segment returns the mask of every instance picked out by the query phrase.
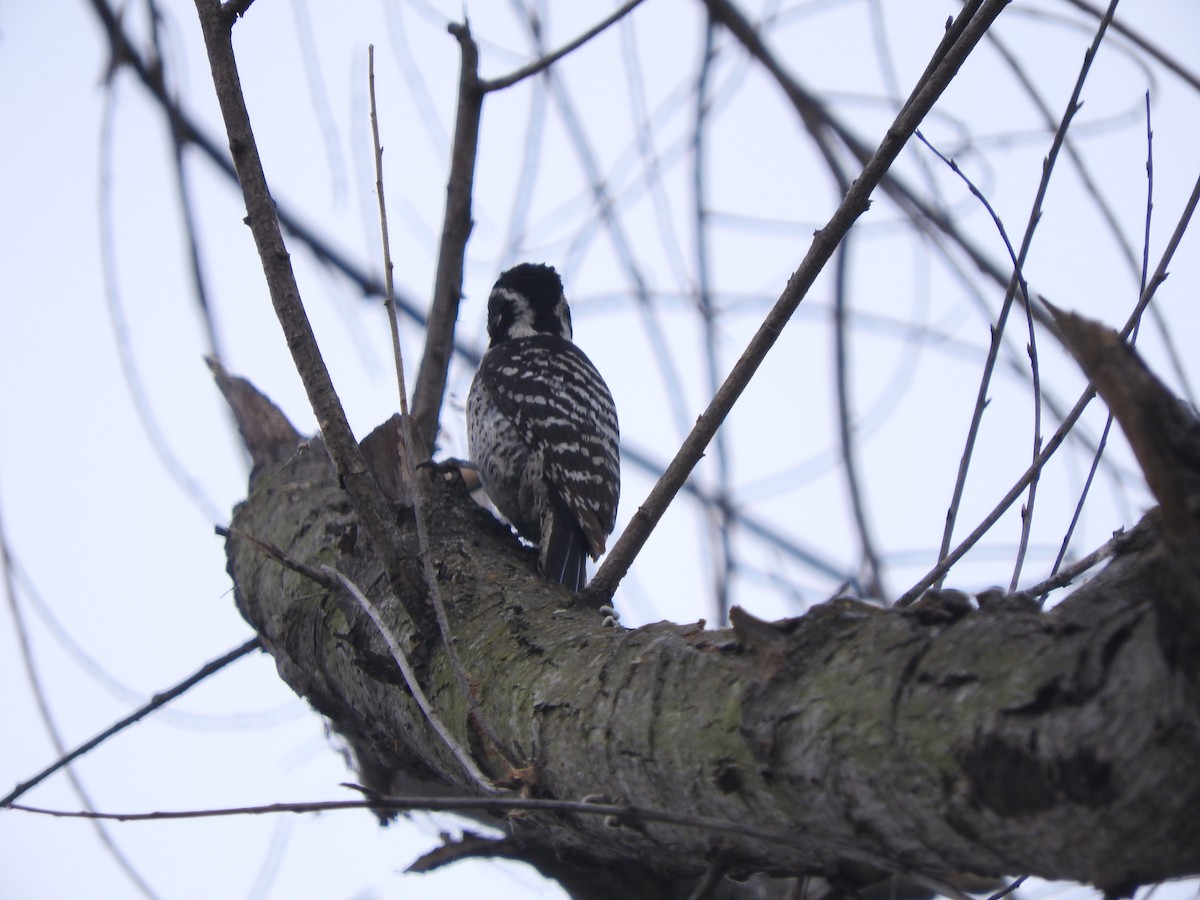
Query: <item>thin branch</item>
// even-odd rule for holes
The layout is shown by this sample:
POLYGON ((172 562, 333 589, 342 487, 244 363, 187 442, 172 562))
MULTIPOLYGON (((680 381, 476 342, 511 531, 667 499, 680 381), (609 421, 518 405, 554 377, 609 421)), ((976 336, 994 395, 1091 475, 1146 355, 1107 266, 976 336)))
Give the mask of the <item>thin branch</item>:
MULTIPOLYGON (((995 523, 1021 492, 1038 469, 1044 466, 1065 439, 1096 392, 1090 383, 1033 464, 1014 484, 992 511, 965 539, 928 573, 908 590, 897 602, 896 606, 907 606, 943 576, 995 523)), ((1154 272, 1121 333, 1123 338, 1129 335, 1158 286, 1167 276, 1167 270, 1200 201, 1200 176, 1198 176, 1191 194, 1154 272)))
MULTIPOLYGON (((1147 191, 1145 219, 1141 264, 1139 297, 1146 290, 1149 268, 1150 236, 1153 206, 1153 138, 1149 91, 1145 95, 1147 151, 1146 169, 1147 173, 1147 191)), ((1059 549, 1052 571, 1052 575, 1057 572, 1065 557, 1103 454, 1114 419, 1110 410, 1087 476, 1059 549)), ((1039 604, 1044 604, 1048 593, 1042 593, 1039 597, 1039 604)), ((1131 344, 1136 341, 1137 333, 1136 329, 1130 335, 1131 344)))
POLYGON ((431 639, 436 635, 424 597, 426 592, 401 553, 398 526, 369 469, 351 431, 302 304, 272 197, 268 188, 241 89, 232 42, 233 16, 218 0, 195 0, 216 92, 248 214, 248 222, 261 259, 273 307, 342 484, 351 497, 361 522, 378 550, 392 586, 423 639, 431 639))
POLYGON ((1055 567, 1050 577, 1026 589, 1025 593, 1039 598, 1039 603, 1043 603, 1047 595, 1052 591, 1070 584, 1080 575, 1114 554, 1118 548, 1128 538, 1124 531, 1120 531, 1102 545, 1083 557, 1071 564, 1060 568, 1060 560, 1056 560, 1055 567))
MULTIPOLYGON (((1139 34, 1120 21, 1114 21, 1111 27, 1152 58, 1179 77, 1196 91, 1200 91, 1200 76, 1190 71, 1172 57, 1165 53, 1155 44, 1139 34)), ((1064 0, 1068 3, 1099 20, 1103 15, 1103 10, 1082 0, 1064 0)))
POLYGON ((1200 176, 1198 176, 1180 217, 1155 270, 1142 292, 1137 305, 1120 332, 1122 337, 1127 337, 1132 333, 1145 309, 1151 301, 1158 287, 1167 278, 1169 265, 1188 227, 1200 200, 1200 176))
MULTIPOLYGON (((66 755, 66 749, 51 710, 50 703, 35 662, 29 636, 17 597, 13 575, 14 563, 2 517, 0 515, 0 580, 17 639, 19 653, 36 707, 50 741, 60 758, 66 755)), ((156 900, 156 894, 117 845, 101 821, 93 821, 93 830, 112 858, 138 891, 151 900, 156 900)), ((74 769, 66 767, 66 776, 83 807, 90 811, 94 809, 89 794, 74 769)), ((8 796, 20 796, 16 791, 8 796)), ((0 803, 0 809, 9 804, 0 803)))
POLYGON ((896 607, 904 607, 910 605, 928 588, 939 582, 948 570, 985 535, 1020 495, 1067 437, 1088 404, 1097 394, 1090 386, 1083 393, 1073 408, 1065 417, 1057 430, 1031 465, 969 535, 965 538, 896 601, 896 607))
POLYGON ((686 480, 712 438, 848 230, 869 207, 870 195, 974 46, 1006 5, 1005 0, 985 0, 978 15, 964 25, 961 38, 952 46, 929 79, 921 82, 826 226, 816 234, 807 255, 736 364, 666 470, 636 513, 584 593, 593 601, 607 601, 679 489, 686 480))
MULTIPOLYGON (((1014 267, 995 326, 984 367, 952 498, 948 508, 939 557, 939 562, 948 553, 975 443, 987 403, 987 396, 1007 319, 1018 290, 1028 306, 1029 297, 1021 274, 1042 210, 1042 206, 1056 161, 1071 122, 1080 107, 1080 95, 1095 56, 1116 8, 1117 0, 1111 0, 1107 15, 1101 22, 1091 44, 1085 54, 1082 66, 1042 167, 1042 173, 1019 250, 1013 262, 1014 267)), ((1027 534, 1032 510, 1027 508, 1022 527, 1023 543, 1027 545, 1027 534)), ((1030 479, 1031 501, 1040 466, 1030 479)), ((1013 578, 1020 575, 1019 557, 1013 578)), ((1036 412, 1040 424, 1040 403, 1036 412)))
MULTIPOLYGON (((1025 298, 1024 308, 1029 336, 1028 352, 1032 379, 1032 393, 1034 408, 1032 455, 1035 461, 1041 448, 1042 438, 1042 403, 1040 369, 1038 357, 1032 305, 1028 300, 1028 286, 1019 267, 1015 272, 1015 277, 1019 280, 1021 296, 1025 298)), ((1030 541, 1034 507, 1039 479, 1036 475, 1030 482, 1027 499, 1021 510, 1022 525, 1018 550, 1015 556, 1013 571, 1010 583, 1010 591, 1016 591, 1030 541)))
POLYGON ((1141 263, 1140 290, 1144 293, 1149 275, 1149 256, 1153 207, 1154 183, 1153 148, 1153 134, 1149 91, 1144 96, 1146 120, 1147 160, 1146 158, 1147 187, 1146 206, 1141 263))
MULTIPOLYGON (((720 364, 718 346, 717 311, 714 303, 709 242, 710 227, 707 193, 707 172, 705 132, 709 107, 709 80, 713 64, 716 26, 710 15, 706 24, 702 57, 695 90, 696 110, 692 146, 692 168, 697 286, 697 299, 703 325, 706 374, 710 393, 715 394, 720 385, 720 364)), ((731 484, 729 452, 724 430, 715 434, 713 462, 716 473, 716 494, 720 502, 708 509, 707 530, 712 559, 715 622, 727 622, 730 603, 730 584, 733 568, 732 528, 730 509, 731 484)))
POLYGON ((97 208, 103 294, 126 389, 146 439, 163 469, 171 480, 201 513, 209 521, 219 520, 222 516, 219 506, 210 498, 200 483, 187 469, 168 441, 148 396, 145 383, 130 341, 128 324, 123 304, 117 264, 117 230, 113 220, 112 163, 113 143, 112 126, 115 107, 114 98, 117 83, 110 79, 105 89, 100 122, 97 185, 97 208))
MULTIPOLYGON (((1114 419, 1110 410, 1109 412, 1100 439, 1071 518, 1063 538, 1051 572, 1051 579, 1057 573, 1065 558, 1072 538, 1080 518, 1105 449, 1114 419)), ((1029 591, 1038 597, 1039 605, 1043 605, 1051 588, 1034 588, 1029 591)))
POLYGON ((448 28, 460 46, 460 78, 455 130, 452 144, 446 203, 439 247, 432 304, 426 326, 425 348, 415 383, 412 406, 416 435, 422 446, 433 450, 436 446, 440 415, 454 342, 454 333, 462 291, 466 244, 472 229, 472 193, 484 93, 478 77, 478 50, 465 20, 461 25, 453 24, 448 28))
POLYGON ((328 590, 340 590, 340 582, 315 568, 292 558, 276 545, 261 539, 235 526, 217 526, 214 530, 217 535, 224 538, 232 537, 238 540, 244 541, 258 549, 284 567, 301 575, 328 590))
POLYGON ((577 815, 611 817, 622 824, 631 824, 655 822, 689 828, 742 835, 787 846, 813 842, 811 836, 783 834, 722 819, 628 805, 511 796, 463 797, 410 797, 373 795, 366 800, 323 801, 267 804, 256 806, 186 810, 173 810, 142 813, 112 813, 58 810, 14 804, 12 809, 33 814, 62 818, 104 819, 129 822, 211 818, 288 813, 299 814, 361 809, 407 811, 486 811, 502 815, 517 811, 570 813, 577 815))
MULTIPOLYGON (((1068 135, 1063 146, 1072 162, 1086 192, 1091 198, 1135 278, 1139 278, 1143 289, 1145 285, 1145 273, 1148 265, 1145 261, 1146 243, 1143 244, 1143 260, 1140 269, 1132 245, 1125 235, 1116 213, 1106 199, 1074 141, 1068 135)), ((1055 120, 1036 85, 1001 39, 994 34, 989 34, 989 41, 1005 61, 1047 124, 1053 128, 1055 120)), ((1160 311, 1155 307, 1150 311, 1171 366, 1179 380, 1181 390, 1188 399, 1194 401, 1171 329, 1160 311)), ((1146 95, 1147 117, 1149 114, 1149 91, 1146 95)))
POLYGON ((849 289, 849 255, 852 236, 848 235, 838 249, 835 259, 834 313, 835 372, 838 419, 839 448, 862 553, 864 573, 861 581, 868 596, 886 601, 888 595, 882 580, 882 568, 872 535, 855 452, 854 417, 851 407, 851 395, 847 316, 847 308, 849 289))
POLYGON ((609 16, 578 37, 561 48, 538 59, 506 76, 480 82, 480 88, 485 93, 501 90, 509 87, 526 78, 545 70, 564 57, 592 39, 617 22, 639 5, 644 0, 628 0, 609 16))
MULTIPOLYGON (((572 257, 582 256, 581 245, 596 231, 602 228, 609 236, 620 266, 629 280, 655 364, 658 368, 676 426, 681 437, 694 417, 684 398, 683 382, 670 343, 666 338, 659 311, 653 302, 647 279, 635 247, 635 241, 629 234, 617 212, 617 203, 595 152, 590 143, 579 112, 568 93, 567 86, 554 70, 546 70, 545 79, 555 99, 572 147, 583 171, 595 210, 593 227, 582 229, 567 253, 566 269, 572 268, 572 257)), ((531 18, 526 23, 536 47, 541 47, 542 36, 535 19, 531 18)), ((622 458, 629 458, 626 449, 622 448, 622 458)))
POLYGON ((471 679, 459 655, 442 598, 430 544, 421 487, 417 482, 416 459, 416 439, 413 422, 408 410, 403 359, 393 288, 393 267, 387 218, 383 171, 383 148, 380 141, 375 90, 374 45, 368 47, 370 120, 373 140, 381 240, 385 278, 386 306, 392 342, 401 413, 400 430, 405 445, 403 457, 404 476, 411 489, 415 526, 425 579, 443 643, 460 691, 475 721, 511 769, 519 768, 505 749, 498 734, 484 714, 471 686, 471 679))
POLYGON ((689 895, 688 900, 711 900, 730 867, 729 863, 718 856, 709 866, 692 891, 689 895))
MULTIPOLYGON (((1013 265, 1013 278, 1025 309, 1029 336, 1027 350, 1031 365, 1032 393, 1034 400, 1034 422, 1033 455, 1035 461, 1041 448, 1041 383, 1036 348, 1036 338, 1031 305, 1028 301, 1028 285, 1023 273, 1020 260, 1012 245, 1002 220, 990 202, 954 160, 947 158, 918 131, 917 138, 960 178, 984 207, 995 225, 1013 265)), ((974 440, 986 405, 990 373, 985 365, 985 377, 978 393, 966 447, 961 457, 941 550, 942 554, 948 550, 951 533, 965 485, 968 466, 973 454, 974 440)), ((1030 481, 1028 499, 1021 512, 1022 528, 1009 591, 1016 591, 1020 573, 1028 548, 1038 480, 1036 476, 1030 481)), ((1001 323, 992 329, 992 342, 989 354, 989 362, 994 362, 997 357, 1003 330, 1001 323)), ((1000 315, 1002 323, 1007 313, 1007 305, 1000 315)))
POLYGON ((941 880, 915 872, 908 865, 864 852, 858 844, 846 839, 821 835, 784 833, 714 817, 632 805, 516 796, 511 794, 479 797, 415 797, 371 794, 369 799, 266 804, 257 806, 129 813, 106 813, 49 809, 16 804, 13 809, 33 814, 64 818, 92 818, 125 821, 156 821, 290 813, 297 814, 355 809, 410 811, 486 811, 500 816, 519 811, 557 813, 603 817, 621 825, 636 828, 647 823, 658 823, 720 834, 730 834, 789 847, 819 848, 847 860, 864 862, 889 872, 912 877, 954 897, 962 897, 961 893, 941 880))
POLYGON ((17 784, 12 791, 0 800, 0 807, 12 806, 14 801, 58 770, 93 750, 98 746, 154 711, 166 705, 229 664, 261 647, 260 639, 255 637, 206 664, 187 678, 166 690, 155 694, 150 701, 87 741, 61 756, 53 763, 30 778, 17 784))
POLYGON ((1029 876, 1025 875, 1016 879, 1004 888, 988 897, 987 900, 1000 900, 1012 893, 1024 883, 1029 876))
MULTIPOLYGON (((734 5, 724 0, 705 0, 708 7, 776 81, 804 124, 815 137, 823 129, 836 136, 861 165, 865 165, 872 155, 872 149, 860 139, 820 101, 815 93, 804 88, 769 50, 753 26, 734 5)), ((880 183, 880 188, 915 226, 929 237, 951 269, 959 270, 958 260, 947 251, 943 237, 953 242, 982 274, 1003 289, 1011 282, 1011 269, 1003 270, 988 257, 948 214, 921 197, 899 172, 889 170, 880 183)), ((952 24, 931 62, 932 66, 963 27, 961 21, 952 24)), ((1060 421, 1066 415, 1057 399, 1047 395, 1047 405, 1060 421)), ((1077 430, 1070 436, 1084 444, 1091 452, 1096 447, 1077 430)), ((961 19, 978 9, 978 0, 965 4, 961 19)), ((1048 322, 1048 314, 1035 305, 1034 312, 1040 321, 1048 322)), ((1011 365, 1015 371, 1024 372, 1023 360, 1019 363, 1014 359, 1011 365)), ((1013 352, 1006 338, 1003 346, 1008 354, 1013 352)), ((973 295, 979 294, 973 285, 967 285, 973 295)), ((826 154, 825 146, 817 140, 818 148, 826 154)))
POLYGON ((443 723, 423 691, 412 667, 394 635, 380 614, 353 581, 332 567, 324 566, 323 571, 336 578, 353 597, 375 625, 387 644, 413 697, 436 734, 459 762, 465 772, 477 786, 489 793, 495 792, 495 786, 478 768, 467 750, 456 740, 443 723))
MULTIPOLYGON (((185 127, 177 115, 178 105, 173 103, 167 110, 172 153, 172 166, 188 254, 189 272, 196 302, 204 325, 208 341, 208 354, 220 360, 223 355, 204 276, 200 253, 199 231, 192 203, 192 193, 184 160, 184 149, 187 143, 185 127)), ((151 0, 149 4, 150 30, 152 55, 150 61, 151 70, 157 73, 164 91, 168 90, 165 64, 161 49, 161 36, 162 14, 157 4, 151 0)))

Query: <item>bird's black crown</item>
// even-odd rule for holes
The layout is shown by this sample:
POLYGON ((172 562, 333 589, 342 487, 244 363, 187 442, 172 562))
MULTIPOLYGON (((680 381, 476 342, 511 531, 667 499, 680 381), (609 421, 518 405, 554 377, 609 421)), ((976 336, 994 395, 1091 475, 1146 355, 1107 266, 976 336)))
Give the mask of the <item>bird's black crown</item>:
POLYGON ((488 312, 488 332, 491 346, 506 340, 542 334, 551 334, 571 341, 573 335, 569 308, 565 298, 562 280, 552 265, 522 263, 502 273, 496 282, 489 297, 488 312))

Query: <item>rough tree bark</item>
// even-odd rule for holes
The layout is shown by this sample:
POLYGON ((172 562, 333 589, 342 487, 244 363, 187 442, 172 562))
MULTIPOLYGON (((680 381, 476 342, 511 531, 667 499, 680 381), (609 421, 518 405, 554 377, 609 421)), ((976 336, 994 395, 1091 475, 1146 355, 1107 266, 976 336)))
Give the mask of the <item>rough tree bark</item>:
MULTIPOLYGON (((955 871, 990 876, 1023 873, 1090 883, 1118 895, 1140 884, 1200 872, 1200 647, 1196 485, 1200 483, 1200 427, 1111 332, 1060 314, 1065 339, 1103 393, 1106 379, 1129 395, 1114 406, 1133 443, 1154 448, 1152 487, 1169 482, 1179 493, 1130 533, 1106 568, 1048 613, 1021 595, 994 595, 975 610, 956 592, 933 593, 907 610, 883 610, 847 598, 821 605, 802 617, 769 624, 740 613, 732 630, 662 623, 631 630, 603 627, 600 616, 536 574, 533 557, 455 481, 425 469, 420 477, 441 593, 482 710, 527 771, 516 771, 479 738, 440 645, 411 646, 415 631, 388 583, 319 440, 298 443, 268 400, 223 377, 256 462, 249 498, 237 509, 233 526, 312 566, 332 565, 362 587, 421 664, 419 677, 440 715, 488 775, 528 798, 595 799, 693 817, 697 824, 664 823, 634 810, 618 818, 533 811, 494 820, 512 836, 502 843, 471 842, 445 856, 499 855, 531 861, 577 896, 685 896, 705 872, 823 875, 836 886, 855 887, 895 872, 940 879, 955 871), (1129 422, 1120 407, 1143 411, 1129 422)), ((478 793, 417 709, 376 627, 344 598, 281 566, 235 532, 227 548, 239 608, 275 658, 282 678, 348 737, 369 786, 381 793, 478 793)), ((395 420, 364 443, 378 480, 397 498, 395 420)), ((417 554, 410 507, 394 505, 407 553, 417 554)), ((724 880, 723 894, 765 890, 724 880)))

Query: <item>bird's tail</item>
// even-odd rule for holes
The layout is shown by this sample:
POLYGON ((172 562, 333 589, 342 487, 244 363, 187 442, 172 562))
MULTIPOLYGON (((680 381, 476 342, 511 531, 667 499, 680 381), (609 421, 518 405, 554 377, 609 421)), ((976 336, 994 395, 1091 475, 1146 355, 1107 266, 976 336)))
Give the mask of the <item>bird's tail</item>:
POLYGON ((568 512, 560 511, 551 517, 549 533, 543 536, 539 563, 539 567, 545 577, 558 581, 574 592, 582 590, 586 583, 587 540, 583 532, 568 512))

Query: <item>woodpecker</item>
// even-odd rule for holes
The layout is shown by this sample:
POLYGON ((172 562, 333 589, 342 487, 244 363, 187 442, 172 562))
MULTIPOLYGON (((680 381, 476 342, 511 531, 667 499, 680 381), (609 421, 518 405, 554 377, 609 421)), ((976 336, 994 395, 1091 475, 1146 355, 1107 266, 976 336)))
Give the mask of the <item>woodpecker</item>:
POLYGON ((614 526, 620 486, 617 412, 609 389, 590 359, 574 344, 570 313, 560 276, 552 266, 524 263, 503 272, 490 293, 488 308, 489 345, 471 385, 467 407, 469 452, 486 492, 500 513, 539 551, 538 568, 544 576, 579 592, 586 583, 586 556, 598 559, 614 526))

